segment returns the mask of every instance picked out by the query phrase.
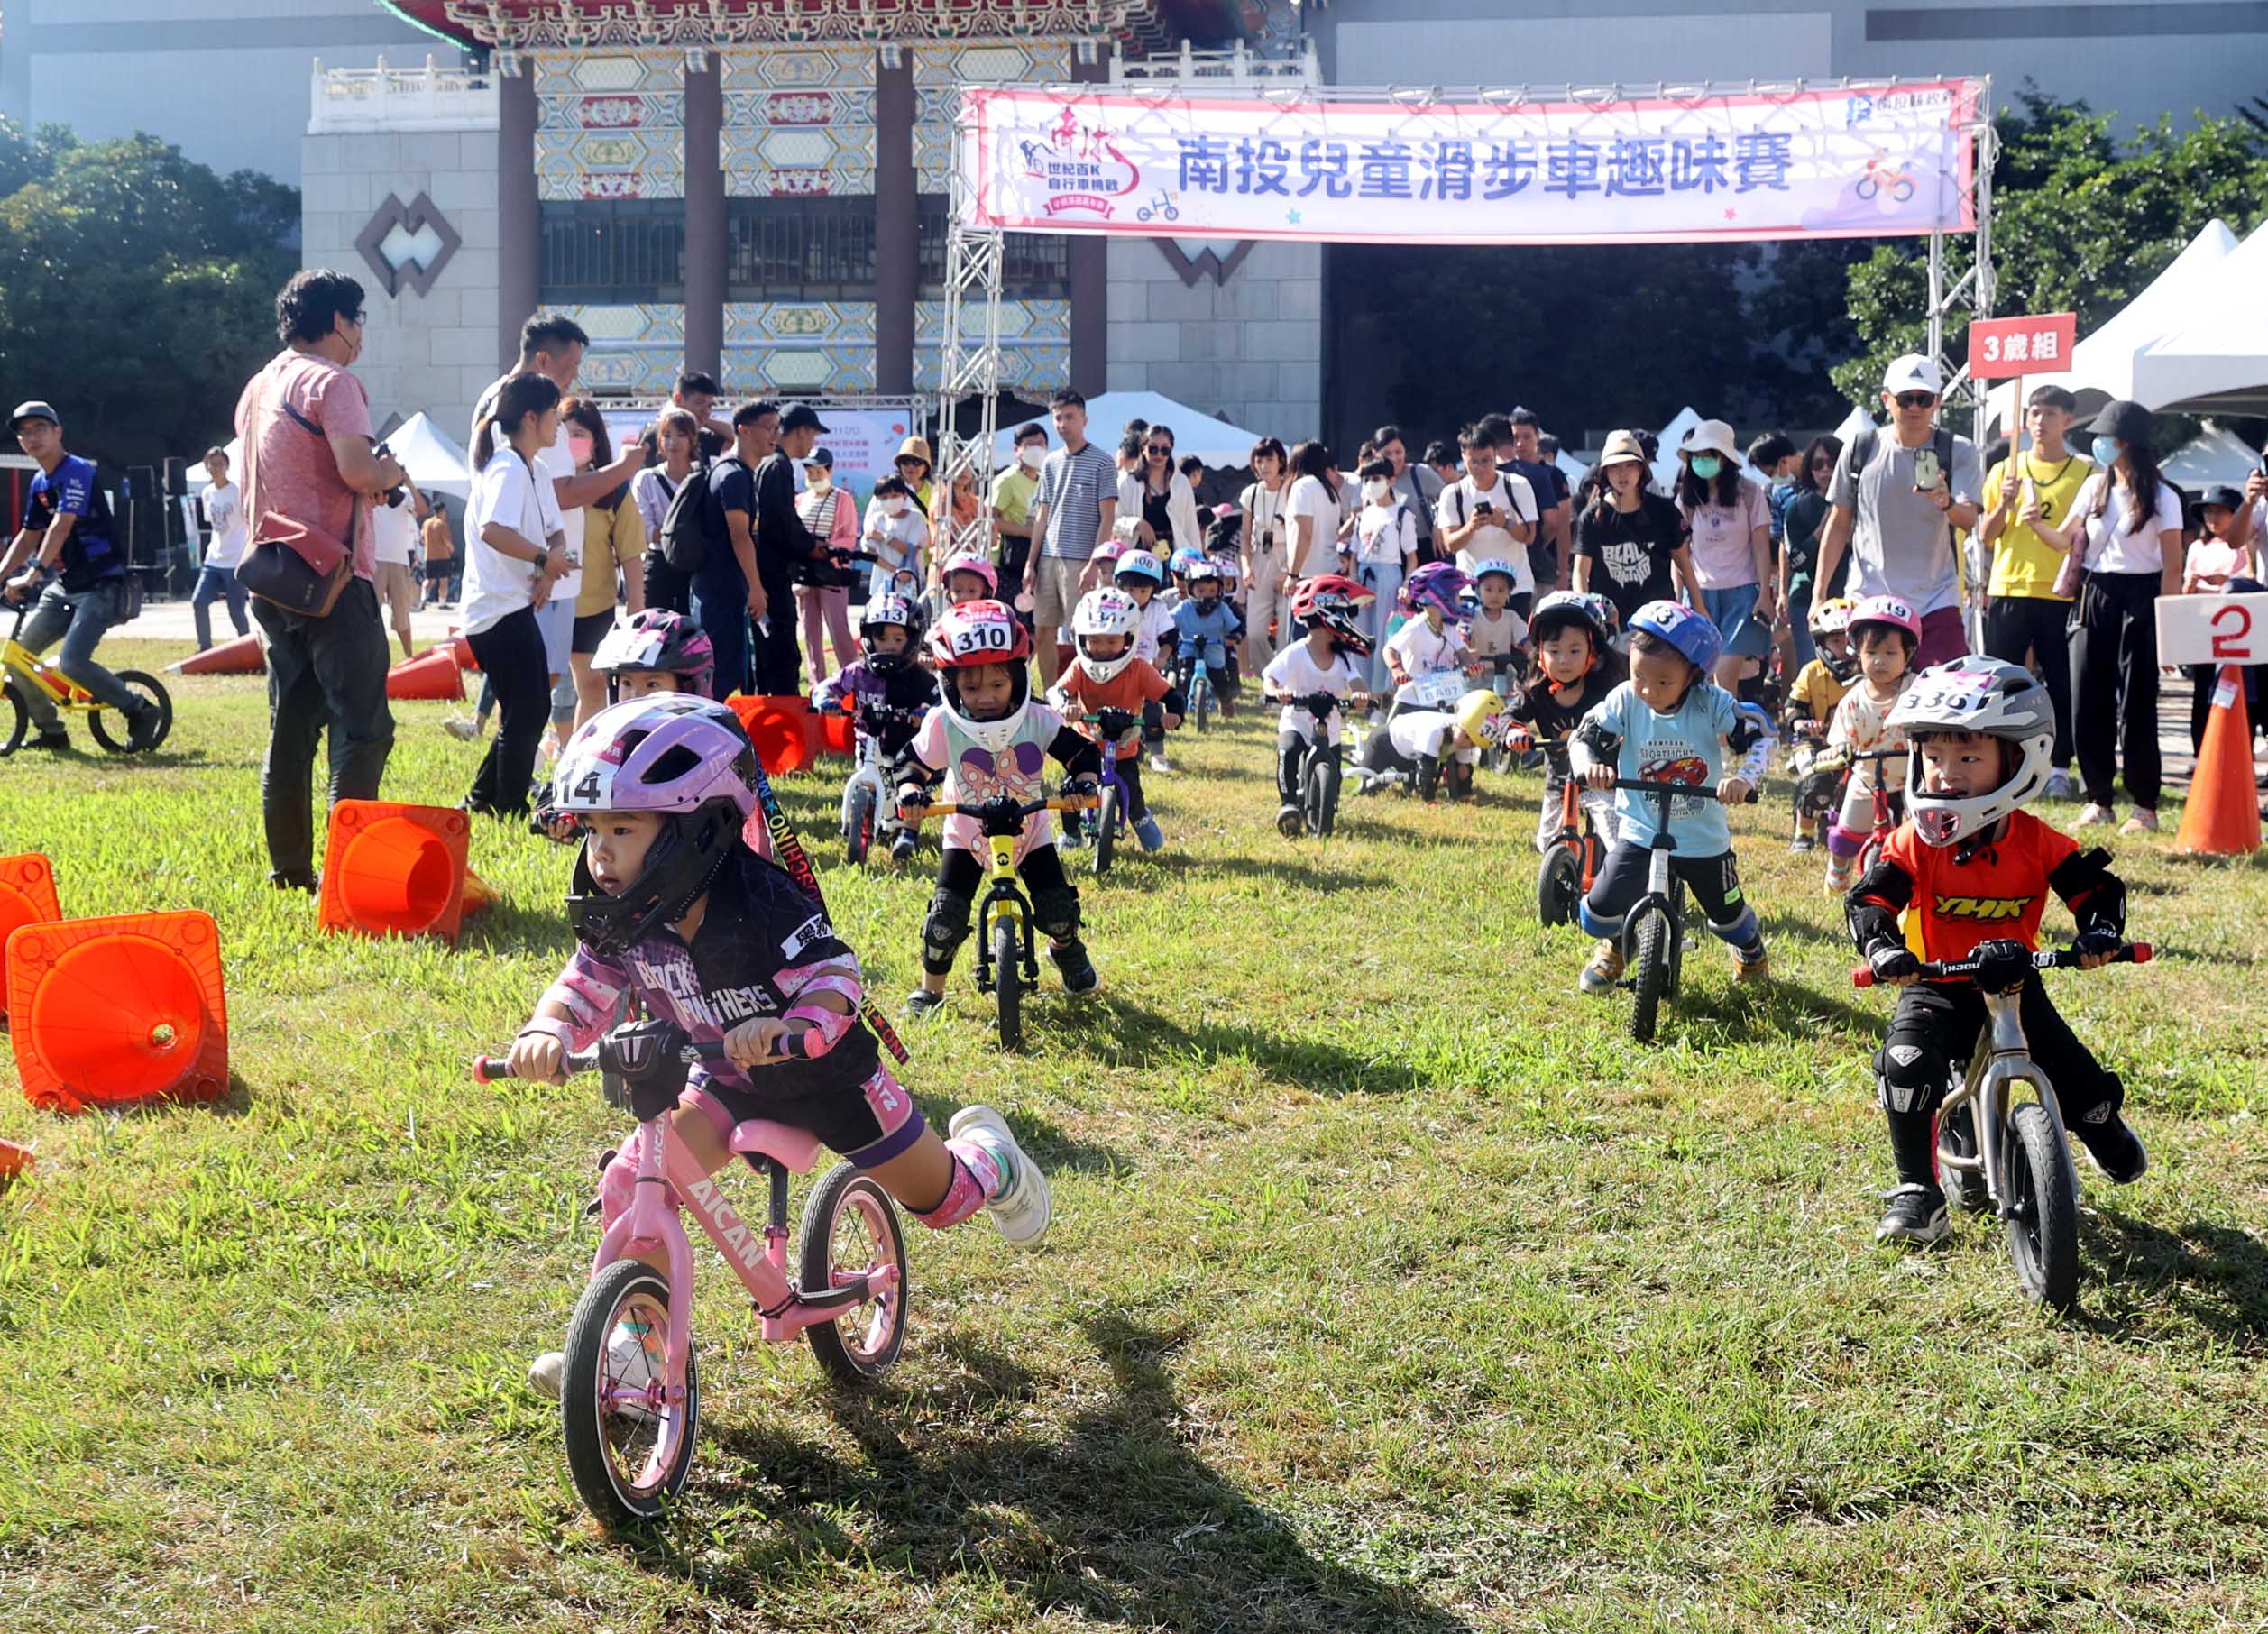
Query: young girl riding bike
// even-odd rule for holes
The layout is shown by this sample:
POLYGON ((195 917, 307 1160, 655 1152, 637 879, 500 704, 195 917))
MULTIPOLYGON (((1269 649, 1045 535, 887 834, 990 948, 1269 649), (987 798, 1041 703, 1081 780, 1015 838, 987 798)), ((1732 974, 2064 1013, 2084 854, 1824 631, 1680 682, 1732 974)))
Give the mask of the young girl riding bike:
POLYGON ((1073 625, 1076 656, 1059 682, 1055 693, 1080 734, 1094 742, 1099 754, 1115 754, 1118 779, 1125 785, 1125 812, 1144 850, 1156 851, 1163 846, 1163 834, 1148 806, 1141 780, 1141 738, 1131 734, 1119 742, 1106 743, 1100 726, 1076 719, 1110 708, 1155 720, 1160 731, 1180 726, 1184 702, 1181 693, 1154 666, 1133 654, 1133 636, 1138 615, 1133 601, 1113 588, 1089 591, 1074 610, 1073 625))
MULTIPOLYGON (((1564 739, 1625 680, 1625 666, 1612 648, 1612 604, 1599 595, 1556 591, 1537 604, 1529 625, 1532 666, 1506 712, 1542 740, 1564 739)), ((1551 759, 1538 816, 1536 842, 1538 852, 1547 849, 1560 826, 1567 761, 1564 757, 1551 759)), ((1616 835, 1615 800, 1610 791, 1585 789, 1580 796, 1603 841, 1611 845, 1616 835)))
MULTIPOLYGON (((1878 980, 1904 989, 1874 1064, 1898 1178, 1876 1240, 1932 1244, 1948 1235, 1945 1198, 1936 1172, 1934 1114, 1953 1073, 1968 1062, 1988 1011, 1978 987, 1921 981, 1918 962, 1963 960, 1999 940, 2035 951, 2046 895, 2051 889, 2069 905, 2079 930, 2073 946, 2082 969, 2107 962, 2125 940, 2125 889, 2101 849, 2081 854, 2077 843, 2019 808, 2045 792, 2056 723, 2046 688, 2022 666, 1968 656, 1928 672, 1897 700, 1888 722, 1912 744, 1905 821, 1845 899, 1850 934, 1878 980)), ((2011 961, 2011 977, 2021 983, 2020 1019, 2031 1055, 2049 1078, 2069 1128, 2112 1181, 2133 1182, 2148 1166, 2143 1144, 2120 1115, 2125 1087, 2079 1040, 2028 965, 2011 961)))
MULTIPOLYGON (((1070 791, 1092 794, 1101 761, 1094 745, 1068 726, 1057 709, 1030 697, 1031 635, 1007 606, 984 600, 946 610, 927 642, 941 688, 941 701, 927 716, 898 765, 900 812, 906 817, 929 803, 931 786, 942 778, 946 801, 968 803, 1005 796, 1026 802, 1038 798, 1042 774, 1051 756, 1062 765, 1070 791)), ((923 931, 922 985, 907 999, 907 1009, 921 1015, 938 1008, 984 877, 981 825, 974 816, 956 815, 945 820, 942 861, 923 931)), ((1068 994, 1093 992, 1100 980, 1079 934, 1079 901, 1057 852, 1051 813, 1042 810, 1027 818, 1018 842, 1018 871, 1068 994)))
MULTIPOLYGON (((1867 598, 1855 606, 1849 627, 1860 677, 1838 703, 1828 729, 1829 759, 1838 748, 1853 756, 1903 748, 1904 732, 1887 724, 1894 706, 1914 679, 1909 666, 1921 640, 1921 619, 1905 601, 1887 595, 1867 598)), ((1906 780, 1906 759, 1854 761, 1844 791, 1841 811, 1827 837, 1826 888, 1838 895, 1848 890, 1859 858, 1874 829, 1874 797, 1878 784, 1887 790, 1901 790, 1906 780)))
MULTIPOLYGON (((1343 699, 1357 693, 1361 684, 1360 660, 1369 655, 1369 643, 1362 632, 1357 587, 1336 574, 1307 581, 1293 593, 1291 619, 1301 638, 1272 659, 1263 675, 1263 696, 1285 702, 1280 717, 1278 743, 1279 830, 1289 838, 1302 831, 1299 777, 1306 755, 1319 728, 1316 717, 1298 701, 1326 693, 1343 699)), ((1341 712, 1334 708, 1319 725, 1325 744, 1336 749, 1341 740, 1341 712)))
MULTIPOLYGON (((1758 982, 1768 974, 1768 956, 1758 917, 1741 888, 1726 813, 1760 781, 1768 757, 1770 732, 1742 711, 1731 693, 1708 679, 1722 654, 1722 638, 1707 618, 1676 602, 1663 601, 1644 605, 1631 619, 1630 677, 1584 719, 1572 741, 1571 766, 1595 790, 1611 789, 1617 777, 1716 786, 1717 800, 1677 798, 1670 813, 1670 833, 1677 844, 1670 866, 1701 906, 1712 932, 1733 949, 1739 979, 1758 982), (1728 743, 1745 757, 1738 772, 1725 775, 1723 748, 1728 743)), ((1585 932, 1601 939, 1578 982, 1584 993, 1604 994, 1621 978, 1624 961, 1619 940, 1624 913, 1645 890, 1658 815, 1651 799, 1631 791, 1619 793, 1616 840, 1577 915, 1585 932)))
POLYGON ((1441 675, 1462 675, 1470 658, 1459 624, 1463 617, 1461 599, 1471 582, 1464 572, 1449 563, 1433 563, 1419 568, 1402 587, 1401 602, 1413 615, 1384 645, 1386 666, 1395 685, 1393 711, 1432 706, 1419 697, 1420 684, 1441 675))
MULTIPOLYGON (((561 757, 561 799, 585 832, 567 908, 579 947, 510 1047, 513 1076, 560 1083, 568 1052, 588 1048, 629 1003, 678 1025, 702 1052, 669 1118, 668 1167, 672 1189, 685 1196, 730 1161, 726 1142, 739 1122, 761 1117, 808 1131, 872 1178, 929 1227, 943 1230, 987 1207, 1005 1238, 1022 1246, 1036 1245, 1050 1222, 1049 1184, 994 1109, 975 1105, 957 1113, 941 1141, 885 1063, 859 1014, 865 989, 858 960, 817 904, 787 872, 746 848, 739 835, 758 807, 760 774, 754 750, 730 709, 702 697, 647 695, 609 706, 575 734, 561 757)), ((603 1170, 599 1201, 607 1225, 629 1209, 638 1169, 635 1143, 627 1142, 603 1170)), ((659 1336, 626 1320, 610 1340, 610 1350, 658 1364, 659 1336)), ((556 1398, 565 1357, 555 1351, 530 1367, 531 1385, 556 1398)))
MULTIPOLYGON (((863 656, 824 682, 813 695, 815 711, 856 710, 860 699, 905 714, 885 721, 876 736, 883 767, 891 767, 913 742, 922 713, 936 704, 940 693, 935 677, 916 661, 915 647, 922 619, 914 601, 897 592, 870 595, 861 610, 858 634, 863 656)), ((901 865, 912 857, 917 845, 915 831, 899 824, 891 843, 892 861, 901 865)))

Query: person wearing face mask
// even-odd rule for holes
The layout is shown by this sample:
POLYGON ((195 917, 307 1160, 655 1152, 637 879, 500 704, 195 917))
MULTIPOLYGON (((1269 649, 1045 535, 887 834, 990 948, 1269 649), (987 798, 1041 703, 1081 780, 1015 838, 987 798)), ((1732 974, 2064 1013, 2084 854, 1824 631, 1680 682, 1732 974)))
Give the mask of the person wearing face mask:
POLYGON ((1031 512, 1040 472, 1048 455, 1047 430, 1037 422, 1028 422, 1016 430, 1014 442, 1015 462, 995 477, 988 497, 997 543, 996 561, 1004 585, 1020 585, 1025 574, 1032 546, 1031 512))
MULTIPOLYGON (((814 448, 803 462, 803 489, 796 502, 797 515, 811 537, 834 552, 849 552, 858 547, 858 523, 849 495, 833 482, 833 455, 827 448, 814 448)), ((815 689, 826 679, 822 636, 831 643, 838 671, 856 662, 860 653, 849 625, 849 588, 843 585, 800 585, 796 592, 803 616, 803 634, 811 678, 815 689)))
POLYGON ((1384 696, 1390 681, 1384 653, 1384 621, 1398 600, 1403 582, 1417 567, 1418 532, 1415 510, 1396 488, 1391 463, 1379 455, 1358 467, 1364 503, 1355 523, 1355 580, 1377 598, 1364 610, 1364 634, 1373 642, 1366 684, 1374 694, 1384 696))
POLYGON ((1689 558, 1703 597, 1703 610, 1724 636, 1727 653, 1720 659, 1715 680, 1729 691, 1736 689, 1743 659, 1732 655, 1740 630, 1752 618, 1768 627, 1777 616, 1777 583, 1771 555, 1768 506, 1763 489, 1742 475, 1732 427, 1721 420, 1706 420, 1696 427, 1678 453, 1680 473, 1676 497, 1689 536, 1689 558))
POLYGON ((873 593, 896 593, 918 600, 926 581, 926 565, 931 536, 927 519, 914 503, 912 492, 904 479, 894 476, 877 482, 866 512, 863 546, 877 556, 872 581, 873 593))

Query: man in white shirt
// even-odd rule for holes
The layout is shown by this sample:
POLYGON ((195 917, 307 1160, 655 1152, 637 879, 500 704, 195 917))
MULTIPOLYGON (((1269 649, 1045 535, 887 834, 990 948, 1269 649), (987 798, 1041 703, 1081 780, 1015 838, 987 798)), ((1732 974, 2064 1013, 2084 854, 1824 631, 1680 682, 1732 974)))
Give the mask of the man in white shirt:
POLYGON ((250 634, 246 592, 234 574, 248 537, 240 486, 230 480, 230 460, 225 448, 210 448, 203 460, 211 481, 201 503, 210 534, 191 601, 199 652, 211 649, 210 607, 215 601, 225 598, 232 622, 239 638, 250 634))
POLYGON ((413 567, 418 528, 424 508, 422 495, 404 487, 382 497, 373 515, 375 587, 406 657, 413 656, 411 615, 417 598, 413 567))
POLYGON ((1535 537, 1538 511, 1533 487, 1517 474, 1499 472, 1496 447, 1482 427, 1471 427, 1459 437, 1466 472, 1457 482, 1445 488, 1436 516, 1435 546, 1444 558, 1454 557, 1462 570, 1471 575, 1482 560, 1503 559, 1514 567, 1516 581, 1509 605, 1524 620, 1533 609, 1534 577, 1527 546, 1535 537))

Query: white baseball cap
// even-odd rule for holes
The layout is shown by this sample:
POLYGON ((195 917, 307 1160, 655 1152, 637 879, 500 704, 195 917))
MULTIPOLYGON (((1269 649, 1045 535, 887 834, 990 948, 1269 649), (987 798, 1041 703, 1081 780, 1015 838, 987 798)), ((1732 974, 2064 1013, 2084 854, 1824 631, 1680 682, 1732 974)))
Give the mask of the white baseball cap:
POLYGON ((1942 372, 1935 360, 1924 354, 1909 353, 1895 359, 1886 369, 1882 388, 1886 391, 1894 394, 1912 390, 1925 390, 1934 395, 1942 395, 1943 390, 1942 372))

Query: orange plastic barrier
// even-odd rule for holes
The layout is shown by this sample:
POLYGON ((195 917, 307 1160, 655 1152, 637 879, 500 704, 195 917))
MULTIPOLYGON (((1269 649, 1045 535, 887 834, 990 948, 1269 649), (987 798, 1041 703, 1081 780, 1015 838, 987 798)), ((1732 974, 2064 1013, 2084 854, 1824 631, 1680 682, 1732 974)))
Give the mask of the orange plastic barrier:
POLYGON ((844 757, 851 757, 856 755, 856 723, 853 717, 841 711, 831 710, 813 712, 817 747, 820 752, 844 757))
POLYGON ((332 808, 320 887, 318 923, 324 930, 376 936, 434 934, 454 943, 458 937, 466 893, 467 817, 456 809, 381 801, 344 800, 332 808))
POLYGON ((2233 665, 2221 667, 2213 684, 2216 690, 2190 792, 2177 834, 2177 848, 2184 852, 2214 856, 2242 856, 2260 849, 2261 827, 2243 672, 2233 665))
POLYGON ((7 1184, 20 1175, 29 1171, 35 1161, 34 1154, 27 1148, 0 1138, 0 1189, 5 1189, 7 1184))
POLYGON ((51 863, 43 854, 27 853, 0 858, 0 1021, 6 1017, 6 961, 5 949, 9 935, 22 925, 58 921, 62 918, 51 863))
POLYGON ((465 696, 461 670, 455 653, 447 647, 436 647, 395 666, 387 675, 386 696, 391 701, 462 701, 465 696))
POLYGON ((258 635, 247 635, 216 646, 166 666, 166 673, 189 675, 249 674, 263 673, 266 667, 264 649, 258 635))
POLYGON ((750 695, 736 693, 725 700, 742 723, 767 775, 777 776, 803 769, 816 757, 816 731, 807 700, 798 695, 750 695))
POLYGON ((453 629, 448 647, 463 671, 479 672, 480 666, 472 647, 468 638, 462 633, 453 629))
POLYGON ((225 1093, 228 1085, 225 1002, 216 923, 202 912, 182 911, 64 921, 20 928, 7 941, 7 983, 13 1041, 26 1098, 35 1106, 69 1114, 157 1098, 209 1102, 225 1093))

